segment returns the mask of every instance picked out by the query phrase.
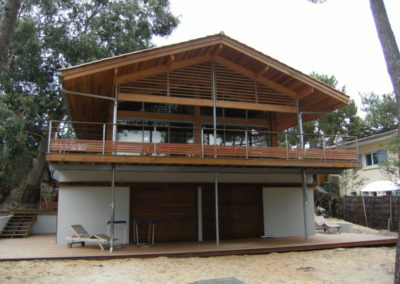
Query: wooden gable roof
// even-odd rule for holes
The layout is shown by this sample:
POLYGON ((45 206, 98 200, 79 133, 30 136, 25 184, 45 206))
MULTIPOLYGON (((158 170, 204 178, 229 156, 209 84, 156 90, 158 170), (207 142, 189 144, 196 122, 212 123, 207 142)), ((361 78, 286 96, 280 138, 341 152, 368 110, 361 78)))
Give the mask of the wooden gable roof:
MULTIPOLYGON (((148 49, 105 59, 67 68, 60 70, 64 88, 71 91, 89 93, 104 96, 114 96, 114 89, 116 85, 126 86, 140 80, 183 69, 211 61, 253 80, 257 83, 283 96, 283 101, 294 100, 299 100, 300 111, 331 111, 344 106, 348 103, 349 97, 343 93, 254 49, 223 34, 217 34, 197 39, 162 47, 148 49)), ((112 106, 112 101, 72 95, 67 93, 67 100, 72 120, 79 121, 105 122, 110 121, 112 106)), ((282 130, 297 124, 295 108, 292 103, 289 109, 287 102, 282 104, 283 108, 279 106, 269 106, 268 110, 275 113, 275 117, 279 124, 278 130, 282 130)), ((320 116, 321 114, 304 115, 304 121, 320 116)), ((262 106, 264 102, 256 102, 262 106)))

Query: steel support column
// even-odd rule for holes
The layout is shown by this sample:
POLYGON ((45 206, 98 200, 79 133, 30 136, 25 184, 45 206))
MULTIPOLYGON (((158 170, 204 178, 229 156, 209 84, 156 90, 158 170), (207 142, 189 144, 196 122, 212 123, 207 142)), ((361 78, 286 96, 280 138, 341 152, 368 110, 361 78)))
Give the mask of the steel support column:
POLYGON ((197 200, 198 204, 198 242, 202 242, 203 240, 203 226, 202 201, 202 188, 200 185, 197 189, 198 196, 197 200))
POLYGON ((218 202, 218 176, 216 173, 214 177, 215 195, 215 214, 216 232, 216 245, 218 246, 220 245, 219 232, 219 209, 218 202))
MULTIPOLYGON (((217 144, 217 121, 216 102, 217 100, 216 95, 217 97, 216 90, 216 66, 215 61, 212 61, 212 90, 213 110, 213 130, 214 142, 214 146, 218 145, 217 144)), ((214 152, 214 156, 215 158, 217 157, 216 148, 214 152)))
POLYGON ((113 109, 113 136, 112 140, 115 141, 117 140, 117 123, 118 105, 118 85, 115 85, 115 97, 113 109))
POLYGON ((302 176, 303 202, 303 208, 304 226, 304 235, 305 241, 308 241, 308 227, 307 216, 308 198, 307 180, 306 171, 304 170, 302 170, 301 176, 302 176))
POLYGON ((297 112, 297 116, 299 128, 300 142, 299 148, 302 149, 304 148, 304 133, 303 129, 302 112, 300 110, 300 104, 298 98, 296 101, 297 112))
POLYGON ((114 230, 115 212, 115 165, 113 165, 112 168, 112 178, 111 187, 112 191, 111 198, 111 207, 110 234, 110 253, 112 253, 114 248, 114 230))

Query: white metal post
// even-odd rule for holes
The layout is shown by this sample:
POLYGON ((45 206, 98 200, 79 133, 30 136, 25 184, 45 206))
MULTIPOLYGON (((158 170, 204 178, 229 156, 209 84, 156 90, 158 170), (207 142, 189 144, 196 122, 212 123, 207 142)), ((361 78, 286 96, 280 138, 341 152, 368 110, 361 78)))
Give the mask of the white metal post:
POLYGON ((300 112, 300 107, 299 100, 296 100, 297 112, 298 123, 299 127, 300 141, 300 148, 303 149, 304 147, 304 136, 303 127, 302 116, 302 112, 300 112))
POLYGON ((117 131, 117 123, 118 105, 118 85, 116 85, 115 88, 115 97, 113 111, 113 141, 116 141, 117 131))
POLYGON ((285 131, 285 136, 286 150, 286 155, 288 161, 289 159, 289 151, 288 138, 287 131, 285 131))
POLYGON ((102 141, 103 142, 102 153, 104 156, 105 152, 105 146, 106 130, 106 125, 104 122, 103 126, 103 130, 102 141))
POLYGON ((152 139, 153 137, 153 141, 154 149, 153 151, 154 153, 155 156, 157 152, 157 146, 155 137, 156 135, 156 126, 154 126, 154 133, 152 139))
POLYGON ((321 136, 323 141, 321 142, 323 142, 322 147, 323 145, 323 158, 325 162, 326 160, 326 143, 324 135, 321 136))
POLYGON ((204 130, 205 129, 201 128, 201 154, 203 159, 204 157, 204 130))
POLYGON ((245 148, 246 152, 246 159, 248 159, 248 153, 249 155, 248 150, 249 150, 248 147, 248 134, 246 129, 245 131, 245 135, 246 149, 245 148))
POLYGON ((50 153, 51 141, 51 137, 52 125, 52 121, 49 122, 48 138, 48 147, 47 152, 50 153))

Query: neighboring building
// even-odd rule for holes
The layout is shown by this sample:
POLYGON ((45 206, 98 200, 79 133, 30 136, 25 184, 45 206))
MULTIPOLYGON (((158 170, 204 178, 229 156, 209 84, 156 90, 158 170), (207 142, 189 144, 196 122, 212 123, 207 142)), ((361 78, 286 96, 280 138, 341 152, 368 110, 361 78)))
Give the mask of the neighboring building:
MULTIPOLYGON (((362 194, 364 195, 386 195, 385 187, 380 188, 379 185, 373 192, 369 187, 362 193, 362 189, 373 182, 380 181, 388 181, 389 177, 385 173, 383 169, 383 163, 388 159, 388 155, 390 155, 385 148, 391 137, 395 134, 397 130, 394 130, 362 138, 358 140, 358 159, 361 163, 361 166, 357 172, 358 177, 353 184, 355 184, 359 181, 363 181, 363 183, 353 187, 351 191, 347 192, 347 194, 358 195, 362 194)), ((349 147, 355 148, 357 144, 354 144, 349 147)))
MULTIPOLYGON (((66 244, 65 237, 71 235, 68 225, 81 224, 93 233, 104 232, 109 219, 128 221, 127 240, 133 242, 133 220, 155 220, 155 241, 194 241, 236 238, 257 238, 263 235, 275 237, 314 235, 313 175, 337 173, 344 169, 358 167, 356 150, 330 149, 321 136, 315 148, 288 147, 285 130, 298 124, 299 115, 306 122, 326 112, 345 106, 348 102, 348 96, 278 61, 222 34, 218 34, 177 44, 130 53, 61 70, 61 75, 72 122, 52 122, 50 127, 48 160, 59 182, 59 194, 57 244, 66 244), (112 218, 110 203, 116 212, 112 218), (112 193, 115 188, 115 205, 112 193)), ((121 230, 116 232, 118 239, 123 239, 121 230)))

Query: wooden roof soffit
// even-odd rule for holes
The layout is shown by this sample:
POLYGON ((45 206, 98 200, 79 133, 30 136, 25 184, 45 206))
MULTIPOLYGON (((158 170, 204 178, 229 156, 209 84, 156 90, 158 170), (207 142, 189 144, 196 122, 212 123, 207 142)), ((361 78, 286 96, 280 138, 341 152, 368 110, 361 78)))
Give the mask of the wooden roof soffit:
POLYGON ((223 49, 223 45, 222 43, 218 45, 217 46, 215 49, 216 50, 212 52, 213 58, 213 59, 221 53, 223 49))
POLYGON ((306 87, 302 89, 302 90, 298 92, 298 98, 300 99, 305 97, 309 95, 314 92, 314 88, 309 86, 306 86, 306 87))
POLYGON ((64 81, 111 69, 133 64, 153 59, 171 55, 171 54, 184 52, 193 50, 195 48, 197 49, 207 47, 221 42, 221 37, 211 36, 204 38, 190 41, 157 48, 153 48, 113 57, 68 68, 62 69, 60 70, 64 81), (193 42, 198 41, 198 43, 193 46, 193 42), (157 53, 153 52, 157 49, 157 53))
POLYGON ((335 98, 347 104, 349 100, 349 96, 339 91, 328 85, 297 70, 289 66, 246 45, 224 35, 223 42, 225 46, 238 50, 243 54, 253 58, 260 62, 277 70, 282 73, 292 77, 303 82, 303 83, 315 88, 319 89, 327 95, 335 98))
POLYGON ((182 68, 201 63, 212 60, 212 55, 205 55, 199 57, 182 60, 176 60, 170 56, 167 65, 162 65, 144 70, 140 72, 133 73, 122 75, 117 76, 116 81, 117 84, 121 84, 140 79, 150 76, 159 74, 163 73, 177 69, 182 68))
POLYGON ((263 68, 258 72, 257 71, 256 78, 257 80, 271 68, 268 66, 266 66, 263 68))
POLYGON ((168 58, 168 61, 166 66, 168 67, 166 68, 171 68, 171 67, 175 61, 175 57, 172 53, 168 58))
POLYGON ((117 74, 114 80, 113 84, 121 84, 158 74, 193 65, 207 61, 214 60, 258 82, 294 99, 302 99, 315 92, 319 91, 345 104, 348 103, 349 97, 341 92, 334 89, 278 61, 246 45, 224 35, 219 34, 168 46, 150 49, 105 59, 61 70, 63 82, 76 78, 104 71, 138 63, 150 60, 163 58, 168 60, 159 60, 164 64, 128 74, 117 74), (244 56, 251 58, 266 66, 257 71, 250 70, 222 56, 228 48, 238 51, 244 56), (272 68, 300 82, 304 86, 298 91, 294 91, 292 87, 282 85, 270 79, 265 76, 268 68, 272 68), (180 60, 177 55, 197 49, 209 48, 212 47, 208 53, 194 58, 189 58, 180 60))
POLYGON ((258 81, 258 82, 274 89, 280 92, 293 98, 293 99, 297 99, 298 98, 298 94, 294 91, 279 84, 260 75, 254 73, 245 68, 240 65, 235 63, 220 56, 216 56, 215 59, 218 63, 222 64, 229 68, 233 69, 254 80, 258 81))

